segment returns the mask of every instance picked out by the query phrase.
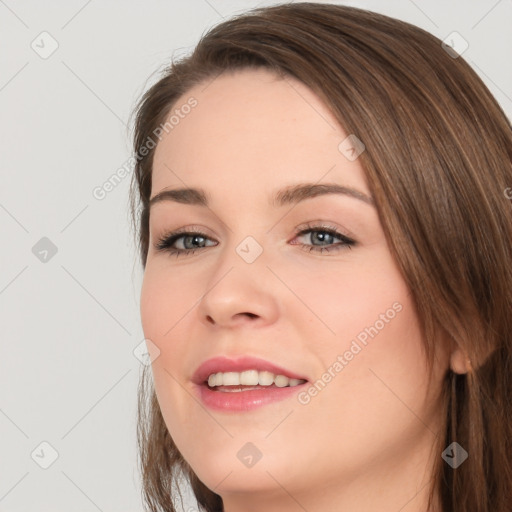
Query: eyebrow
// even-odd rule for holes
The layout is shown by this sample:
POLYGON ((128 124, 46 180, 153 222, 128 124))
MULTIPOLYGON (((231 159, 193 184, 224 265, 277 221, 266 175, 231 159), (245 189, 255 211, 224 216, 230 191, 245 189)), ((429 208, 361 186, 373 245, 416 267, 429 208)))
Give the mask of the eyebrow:
MULTIPOLYGON (((270 201, 270 205, 274 207, 278 207, 297 203, 307 199, 322 195, 333 194, 339 194, 355 198, 371 206, 375 205, 373 198, 353 188, 331 183, 323 184, 302 183, 289 186, 277 191, 270 201)), ((191 188, 181 188, 177 189, 163 190, 150 199, 149 204, 150 208, 155 204, 165 201, 170 201, 190 205, 197 205, 205 207, 209 207, 209 201, 207 195, 203 189, 191 188)))

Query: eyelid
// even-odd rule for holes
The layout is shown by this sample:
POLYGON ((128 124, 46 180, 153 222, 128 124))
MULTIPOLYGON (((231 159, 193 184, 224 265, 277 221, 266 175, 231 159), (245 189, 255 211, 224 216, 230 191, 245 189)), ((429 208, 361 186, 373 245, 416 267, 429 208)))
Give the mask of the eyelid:
POLYGON ((303 231, 312 230, 319 230, 323 229, 335 231, 341 235, 355 242, 357 238, 352 232, 341 226, 327 221, 317 220, 312 220, 314 221, 309 221, 300 225, 295 228, 297 232, 294 236, 295 237, 303 231))
POLYGON ((206 236, 210 238, 216 238, 216 235, 212 235, 211 232, 213 231, 198 225, 188 225, 175 229, 166 229, 162 230, 162 234, 155 238, 159 239, 166 238, 173 235, 184 234, 188 234, 186 233, 192 232, 206 236))

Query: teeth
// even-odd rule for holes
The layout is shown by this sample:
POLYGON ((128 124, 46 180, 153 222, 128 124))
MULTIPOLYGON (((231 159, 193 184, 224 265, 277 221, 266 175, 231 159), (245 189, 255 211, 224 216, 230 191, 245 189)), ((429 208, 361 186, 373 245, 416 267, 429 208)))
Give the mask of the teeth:
POLYGON ((240 377, 238 373, 234 372, 228 372, 223 374, 223 385, 240 385, 240 377))
POLYGON ((265 386, 269 386, 273 384, 274 380, 274 374, 270 372, 266 371, 262 371, 258 373, 258 381, 259 385, 265 386))
POLYGON ((290 379, 286 377, 281 375, 277 375, 274 380, 276 386, 279 387, 284 387, 288 385, 290 380, 290 379))
POLYGON ((276 387, 296 386, 305 382, 305 380, 295 379, 280 375, 276 375, 271 372, 265 371, 247 370, 242 372, 220 372, 209 375, 208 384, 210 387, 221 386, 238 386, 242 385, 253 386, 270 386, 275 383, 276 387))

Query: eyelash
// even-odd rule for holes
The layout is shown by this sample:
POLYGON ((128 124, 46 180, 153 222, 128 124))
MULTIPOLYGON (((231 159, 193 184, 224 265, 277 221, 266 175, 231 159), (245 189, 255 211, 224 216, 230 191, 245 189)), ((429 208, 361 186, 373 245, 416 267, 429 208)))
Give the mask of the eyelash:
MULTIPOLYGON (((330 248, 324 247, 315 247, 314 245, 302 244, 292 244, 295 245, 300 245, 302 250, 309 252, 313 251, 319 253, 349 249, 356 245, 355 241, 338 232, 336 228, 331 226, 315 226, 307 224, 305 228, 296 233, 295 237, 301 236, 305 234, 314 232, 325 233, 341 240, 341 243, 337 244, 330 248)), ((166 252, 177 257, 181 255, 189 255, 208 247, 201 247, 194 249, 178 249, 171 247, 175 242, 181 238, 189 236, 198 236, 205 239, 209 239, 209 236, 199 231, 193 231, 193 228, 186 228, 190 230, 179 230, 167 233, 154 245, 158 252, 166 252)))

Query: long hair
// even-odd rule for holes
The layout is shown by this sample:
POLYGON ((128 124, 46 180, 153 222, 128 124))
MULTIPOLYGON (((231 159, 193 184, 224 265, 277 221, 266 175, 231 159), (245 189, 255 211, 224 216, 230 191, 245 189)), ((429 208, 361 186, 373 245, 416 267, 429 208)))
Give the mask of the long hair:
MULTIPOLYGON (((145 92, 136 106, 134 128, 134 170, 130 192, 132 220, 143 269, 147 260, 152 166, 156 136, 178 100, 195 85, 212 81, 221 73, 247 68, 264 67, 283 77, 294 77, 317 93, 347 133, 356 135, 366 146, 360 157, 390 250, 410 290, 424 336, 430 372, 434 364, 434 348, 442 337, 451 339, 465 352, 471 365, 469 373, 446 372, 441 399, 445 421, 435 443, 436 461, 429 498, 439 495, 443 512, 507 512, 512 504, 512 202, 512 128, 509 120, 480 78, 461 57, 445 49, 438 38, 410 24, 358 8, 318 3, 294 3, 254 9, 221 23, 205 33, 191 54, 169 64, 158 81, 145 92), (459 467, 452 467, 441 458, 442 451, 455 441, 470 455, 459 467)), ((174 512, 180 474, 188 479, 199 505, 205 512, 223 511, 222 499, 201 482, 179 452, 167 430, 146 368, 139 387, 138 443, 144 498, 151 512, 174 512)))

